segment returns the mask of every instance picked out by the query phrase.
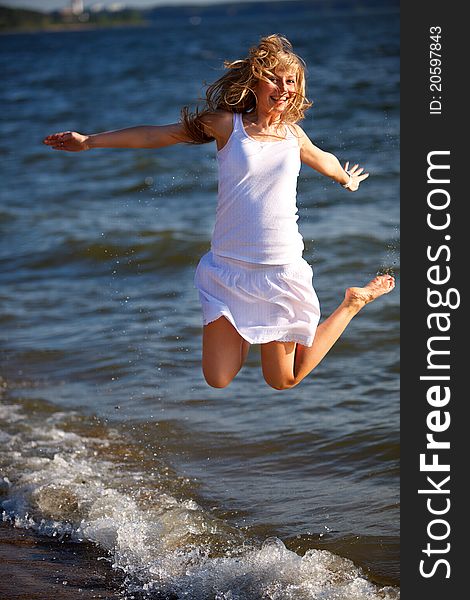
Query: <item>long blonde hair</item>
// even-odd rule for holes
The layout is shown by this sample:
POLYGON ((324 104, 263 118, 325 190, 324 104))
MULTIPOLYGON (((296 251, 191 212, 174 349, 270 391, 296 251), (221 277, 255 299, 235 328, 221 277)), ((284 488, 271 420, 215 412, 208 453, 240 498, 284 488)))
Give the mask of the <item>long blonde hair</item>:
POLYGON ((205 132, 201 120, 204 115, 219 110, 240 113, 250 112, 256 109, 257 101, 255 89, 257 82, 261 79, 267 81, 274 77, 276 69, 285 71, 292 70, 296 76, 296 91, 282 115, 282 121, 286 123, 295 123, 304 118, 304 113, 313 104, 305 97, 305 63, 299 56, 294 53, 291 43, 284 37, 278 34, 261 38, 259 44, 251 48, 247 58, 231 62, 227 61, 223 65, 227 70, 222 77, 208 87, 206 91, 206 99, 204 107, 191 112, 188 107, 184 107, 181 112, 181 118, 185 128, 193 143, 200 144, 209 142, 214 139, 205 132))

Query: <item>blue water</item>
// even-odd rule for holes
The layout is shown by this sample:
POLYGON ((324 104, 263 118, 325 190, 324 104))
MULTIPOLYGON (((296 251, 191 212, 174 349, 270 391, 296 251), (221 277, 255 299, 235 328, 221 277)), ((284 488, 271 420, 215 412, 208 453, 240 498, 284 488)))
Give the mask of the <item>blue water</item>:
MULTIPOLYGON (((399 496, 398 465, 399 289, 365 308, 317 370, 298 387, 282 393, 269 389, 261 378, 258 347, 252 348, 246 365, 229 388, 215 391, 204 382, 200 368, 201 315, 192 276, 198 259, 208 249, 214 220, 217 183, 214 145, 173 147, 162 150, 98 150, 76 154, 55 153, 40 143, 45 134, 72 129, 84 134, 140 124, 160 124, 177 121, 180 107, 204 96, 204 85, 220 76, 223 60, 239 58, 262 35, 278 31, 287 36, 308 65, 308 94, 315 104, 301 125, 316 144, 344 161, 361 162, 372 175, 353 195, 304 166, 299 183, 299 224, 324 316, 338 305, 347 286, 364 284, 382 268, 399 275, 399 27, 397 10, 358 12, 347 8, 333 14, 292 11, 281 19, 203 19, 198 25, 176 19, 141 28, 8 35, 1 38, 2 161, 3 171, 0 213, 0 327, 5 403, 2 469, 9 482, 5 518, 51 536, 47 519, 116 555, 115 566, 129 574, 128 590, 191 590, 189 597, 204 598, 217 587, 212 579, 200 583, 202 570, 174 581, 141 568, 139 561, 97 534, 76 534, 79 520, 97 524, 83 508, 94 494, 66 478, 98 460, 86 440, 100 440, 100 487, 124 495, 109 504, 126 519, 112 517, 113 527, 130 526, 139 541, 138 496, 144 481, 150 494, 165 493, 186 508, 171 519, 180 528, 193 501, 204 516, 215 511, 225 533, 213 531, 205 542, 192 542, 192 552, 249 543, 279 564, 308 570, 308 583, 279 578, 277 598, 317 598, 327 585, 315 576, 321 549, 353 561, 363 574, 353 576, 346 563, 338 563, 339 573, 375 585, 398 585, 399 496), (81 519, 45 513, 37 498, 47 491, 76 495, 81 519), (103 465, 116 462, 126 483, 120 487, 103 465), (24 517, 33 504, 37 515, 33 524, 24 517), (57 467, 58 455, 68 468, 57 467), (77 451, 85 462, 77 466, 77 451)), ((271 588, 262 570, 254 570, 257 583, 259 596, 271 588)), ((229 558, 226 548, 208 571, 222 573, 229 558)), ((240 584, 226 585, 223 598, 242 598, 240 584)), ((363 588, 355 597, 350 589, 345 598, 370 598, 376 592, 363 588)), ((264 558, 258 554, 246 558, 245 571, 264 558)), ((146 527, 153 527, 160 517, 147 512, 146 527)), ((162 556, 188 547, 175 542, 162 556)))

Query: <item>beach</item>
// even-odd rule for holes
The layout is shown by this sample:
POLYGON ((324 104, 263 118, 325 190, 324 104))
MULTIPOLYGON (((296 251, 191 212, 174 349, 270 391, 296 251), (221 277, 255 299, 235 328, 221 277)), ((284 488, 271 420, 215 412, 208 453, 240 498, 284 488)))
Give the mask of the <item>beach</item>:
POLYGON ((4 523, 0 527, 0 597, 11 600, 42 600, 46 598, 53 597, 59 600, 98 598, 116 598, 119 592, 120 582, 117 574, 110 569, 108 564, 98 560, 99 556, 95 549, 78 544, 64 543, 52 538, 38 536, 25 529, 16 529, 4 523))

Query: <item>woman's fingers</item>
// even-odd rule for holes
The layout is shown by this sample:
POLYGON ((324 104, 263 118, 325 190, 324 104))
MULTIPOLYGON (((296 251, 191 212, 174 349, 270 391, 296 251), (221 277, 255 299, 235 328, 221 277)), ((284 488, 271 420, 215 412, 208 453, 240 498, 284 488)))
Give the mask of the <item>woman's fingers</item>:
POLYGON ((78 151, 86 149, 84 141, 87 137, 75 132, 68 131, 52 134, 43 139, 43 143, 57 150, 78 151))
POLYGON ((69 138, 71 137, 71 132, 59 132, 61 133, 56 133, 48 136, 42 141, 47 144, 51 144, 55 143, 59 141, 64 141, 69 138))
POLYGON ((63 149, 68 137, 65 132, 62 133, 58 133, 47 136, 43 141, 44 144, 50 146, 54 149, 63 149))
POLYGON ((344 169, 346 171, 353 176, 358 176, 362 174, 364 170, 364 168, 359 166, 359 164, 354 164, 350 169, 349 166, 349 162, 348 160, 345 164, 344 169))

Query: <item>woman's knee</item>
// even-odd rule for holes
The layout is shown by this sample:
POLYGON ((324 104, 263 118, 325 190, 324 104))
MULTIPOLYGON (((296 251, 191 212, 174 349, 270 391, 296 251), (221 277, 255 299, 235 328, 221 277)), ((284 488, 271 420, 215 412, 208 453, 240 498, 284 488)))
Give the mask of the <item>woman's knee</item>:
POLYGON ((298 382, 295 376, 294 372, 296 344, 292 342, 275 342, 264 343, 261 347, 262 370, 264 378, 267 384, 274 389, 279 390, 289 389, 295 386, 298 382))
POLYGON ((226 387, 232 382, 234 377, 227 374, 218 372, 214 372, 203 369, 203 374, 206 382, 210 387, 221 389, 226 387))
POLYGON ((225 317, 221 317, 204 327, 203 338, 203 345, 202 368, 205 379, 208 385, 215 388, 224 388, 228 386, 240 370, 248 353, 249 345, 241 336, 230 322, 225 317))
POLYGON ((275 375, 271 374, 264 374, 264 377, 267 384, 274 389, 279 391, 289 389, 297 385, 298 381, 292 376, 284 376, 280 373, 275 375))

